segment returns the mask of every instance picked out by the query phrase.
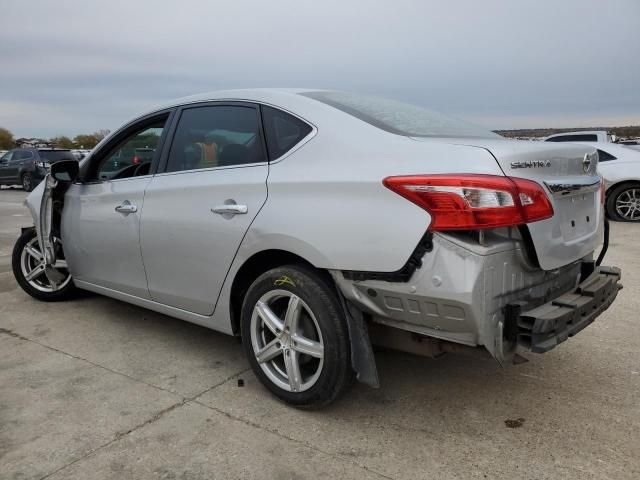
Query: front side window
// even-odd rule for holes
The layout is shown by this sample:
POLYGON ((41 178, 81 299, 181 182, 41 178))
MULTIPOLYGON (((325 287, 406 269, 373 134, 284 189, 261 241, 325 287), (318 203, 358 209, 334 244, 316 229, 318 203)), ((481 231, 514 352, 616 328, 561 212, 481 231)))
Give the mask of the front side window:
POLYGON ((188 108, 182 112, 171 147, 166 170, 171 172, 266 162, 259 126, 258 111, 251 107, 219 105, 188 108))
POLYGON ((503 138, 490 131, 421 107, 387 99, 336 91, 313 91, 300 94, 331 106, 385 131, 399 135, 417 137, 482 138, 503 138))
POLYGON ((158 153, 158 149, 162 133, 166 122, 166 118, 150 123, 133 133, 113 147, 101 161, 97 170, 97 180, 110 180, 145 175, 149 174, 153 160, 158 153))
POLYGON ((286 153, 308 135, 312 131, 312 127, 303 121, 285 112, 271 107, 262 106, 262 117, 266 140, 267 148, 270 160, 275 160, 286 153))
POLYGON ((0 158, 0 163, 7 163, 12 159, 14 152, 12 151, 10 151, 8 152, 0 158))

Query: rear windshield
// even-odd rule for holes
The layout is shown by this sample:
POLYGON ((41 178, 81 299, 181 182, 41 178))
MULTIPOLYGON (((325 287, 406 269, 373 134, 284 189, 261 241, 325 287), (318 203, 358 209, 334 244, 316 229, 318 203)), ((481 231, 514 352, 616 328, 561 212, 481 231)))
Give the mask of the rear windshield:
POLYGON ((39 150, 38 152, 41 159, 50 163, 55 162, 62 160, 78 160, 71 151, 57 150, 59 151, 43 150, 39 150))
POLYGON ((418 106, 381 98, 344 92, 330 91, 303 92, 302 95, 314 99, 338 109, 372 125, 388 132, 404 136, 425 137, 502 138, 493 132, 418 106))

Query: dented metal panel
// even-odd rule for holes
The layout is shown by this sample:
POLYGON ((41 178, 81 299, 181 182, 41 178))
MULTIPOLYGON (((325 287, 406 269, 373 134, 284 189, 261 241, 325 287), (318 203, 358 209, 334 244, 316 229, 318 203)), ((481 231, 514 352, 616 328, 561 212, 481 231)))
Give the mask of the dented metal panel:
POLYGON ((416 271, 408 283, 398 283, 372 280, 354 281, 345 279, 341 272, 333 271, 333 275, 343 294, 370 315, 375 322, 430 336, 473 346, 482 345, 500 362, 509 361, 517 346, 503 342, 504 306, 515 300, 543 303, 574 288, 579 280, 580 261, 550 272, 537 268, 527 262, 522 242, 518 239, 489 234, 482 245, 470 238, 463 238, 450 235, 436 234, 433 240, 433 251, 424 255, 422 267, 416 271))

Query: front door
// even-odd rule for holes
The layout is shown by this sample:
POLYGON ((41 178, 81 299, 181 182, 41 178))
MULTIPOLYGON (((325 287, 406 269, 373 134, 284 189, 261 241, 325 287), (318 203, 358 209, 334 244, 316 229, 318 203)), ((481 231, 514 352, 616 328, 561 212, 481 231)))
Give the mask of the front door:
POLYGON ((231 263, 248 228, 267 198, 266 184, 268 169, 258 110, 255 105, 234 103, 190 107, 182 110, 167 158, 164 172, 156 175, 147 187, 141 229, 141 244, 151 298, 160 303, 203 315, 212 314, 219 293, 231 263))
POLYGON ((162 142, 162 135, 168 114, 155 118, 147 119, 129 128, 94 154, 89 167, 79 183, 72 185, 65 194, 61 225, 62 241, 68 266, 75 280, 148 299, 149 295, 139 243, 140 220, 144 209, 144 191, 152 179, 152 163, 157 162, 162 142), (156 153, 143 162, 134 159, 137 147, 150 149, 156 153))

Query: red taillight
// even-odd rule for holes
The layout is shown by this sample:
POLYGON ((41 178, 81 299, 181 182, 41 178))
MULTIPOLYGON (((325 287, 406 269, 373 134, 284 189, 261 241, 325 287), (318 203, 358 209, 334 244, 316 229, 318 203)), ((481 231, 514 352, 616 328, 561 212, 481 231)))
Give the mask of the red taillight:
POLYGON ((605 205, 606 190, 604 178, 601 177, 600 184, 600 199, 601 205, 605 205))
POLYGON ((519 225, 553 217, 553 208, 543 188, 537 183, 526 179, 478 174, 439 174, 387 177, 382 181, 385 186, 429 212, 433 218, 429 230, 447 230, 480 229, 519 225))
POLYGON ((140 163, 140 159, 137 155, 133 157, 132 162, 134 164, 138 164, 140 163))

